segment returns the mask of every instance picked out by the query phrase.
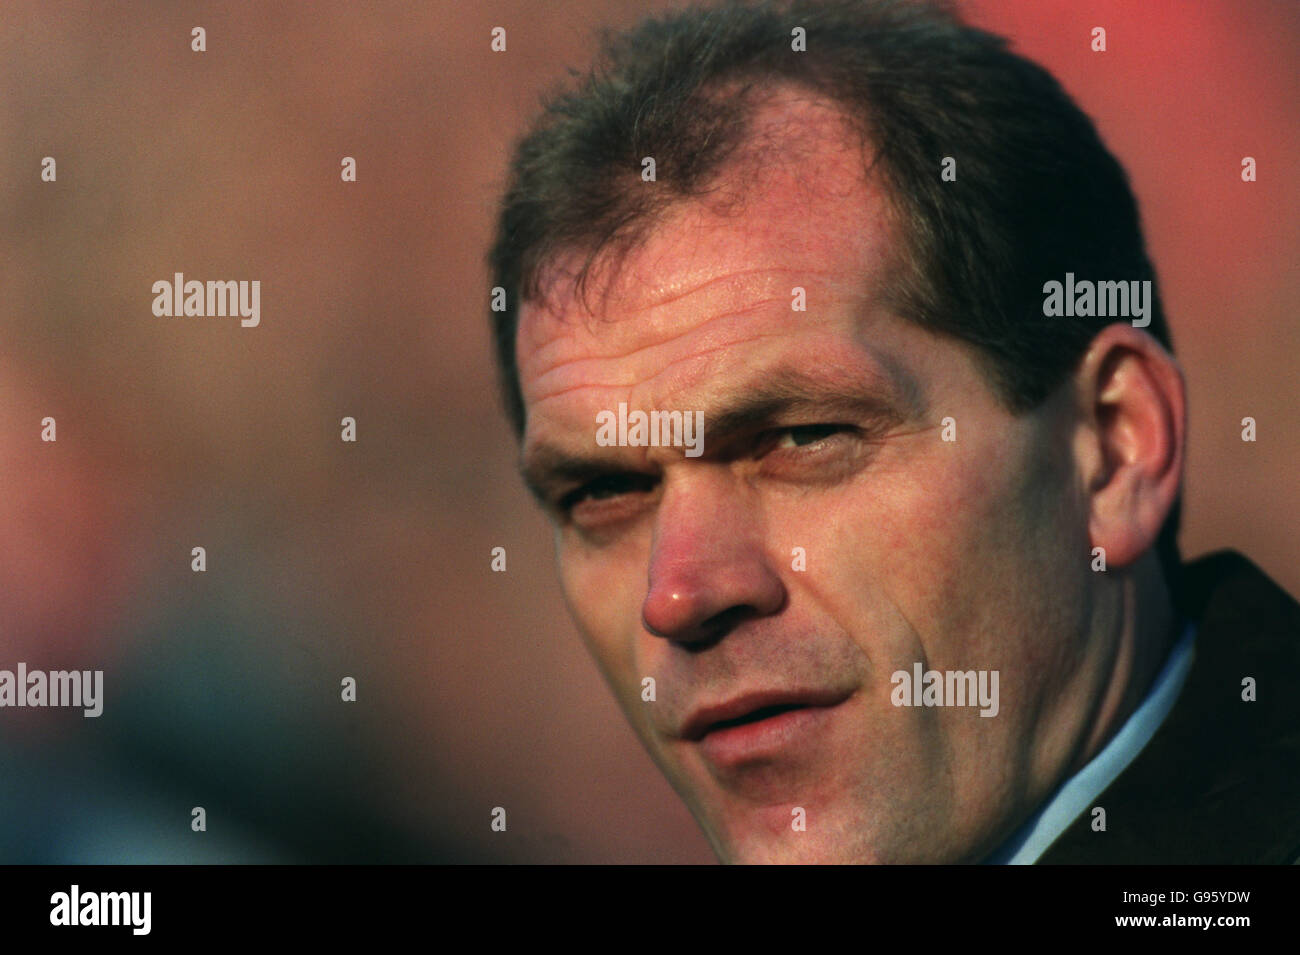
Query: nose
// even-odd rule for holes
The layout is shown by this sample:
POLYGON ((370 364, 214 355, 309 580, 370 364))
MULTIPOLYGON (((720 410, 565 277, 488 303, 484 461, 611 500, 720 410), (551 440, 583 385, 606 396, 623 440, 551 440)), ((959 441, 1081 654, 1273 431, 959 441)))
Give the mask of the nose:
POLYGON ((693 647, 717 641, 746 619, 773 614, 785 604, 787 590, 768 558, 763 543, 762 521, 756 503, 722 471, 717 474, 693 474, 689 484, 666 489, 656 511, 646 593, 642 612, 643 624, 649 633, 693 647))

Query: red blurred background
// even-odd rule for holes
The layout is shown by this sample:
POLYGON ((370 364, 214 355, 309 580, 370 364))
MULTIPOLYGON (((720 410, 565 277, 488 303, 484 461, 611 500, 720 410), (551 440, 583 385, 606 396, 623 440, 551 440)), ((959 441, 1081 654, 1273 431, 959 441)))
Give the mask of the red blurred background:
MULTIPOLYGON (((0 710, 0 861, 374 860, 711 862, 711 853, 683 807, 649 762, 588 660, 561 603, 547 527, 514 475, 514 444, 497 404, 486 316, 485 252, 510 146, 543 92, 589 61, 596 27, 623 25, 664 4, 615 2, 113 3, 7 0, 0 28, 0 290, 0 667, 104 669, 105 714, 95 721, 70 712, 0 710), (150 285, 179 271, 194 279, 260 279, 262 324, 242 329, 237 319, 154 317, 150 285), (190 807, 207 807, 209 832, 192 833, 190 807), (357 419, 357 443, 339 441, 341 417, 357 419), (340 181, 341 157, 357 158, 358 182, 340 181), (342 677, 357 678, 357 703, 339 701, 342 677), (492 807, 508 809, 508 832, 489 830, 492 807), (207 572, 190 571, 191 547, 207 548, 207 572), (507 28, 507 53, 490 51, 492 27, 507 28), (489 571, 494 546, 507 548, 507 573, 489 571), (58 182, 40 181, 42 157, 56 157, 58 182), (40 441, 40 420, 56 418, 58 442, 40 441), (207 52, 190 50, 192 27, 205 27, 207 52)), ((1300 5, 1288 0, 966 3, 970 21, 1003 34, 1062 79, 1131 174, 1191 394, 1183 553, 1237 547, 1294 594, 1300 591, 1296 362, 1300 352, 1300 211, 1293 166, 1300 149, 1300 5), (1257 158, 1258 182, 1241 182, 1241 157, 1257 158), (1258 442, 1241 442, 1242 417, 1258 420, 1258 442), (1106 27, 1108 52, 1091 52, 1092 27, 1106 27)))

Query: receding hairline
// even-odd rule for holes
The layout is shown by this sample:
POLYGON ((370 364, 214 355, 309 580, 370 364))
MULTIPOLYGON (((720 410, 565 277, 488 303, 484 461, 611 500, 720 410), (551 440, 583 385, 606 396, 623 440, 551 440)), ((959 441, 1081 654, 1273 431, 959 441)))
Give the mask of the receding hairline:
MULTIPOLYGON (((800 161, 820 146, 834 144, 847 160, 838 167, 851 175, 829 177, 821 165, 805 176, 795 176, 808 194, 825 191, 829 184, 880 189, 892 254, 888 267, 895 270, 913 260, 907 225, 907 211, 880 163, 868 117, 863 116, 860 104, 849 103, 803 77, 774 76, 758 72, 714 80, 701 89, 702 95, 712 101, 722 97, 741 106, 737 121, 741 129, 734 143, 693 193, 668 189, 626 218, 615 235, 589 234, 543 249, 542 254, 525 265, 516 291, 520 304, 545 309, 564 299, 576 299, 591 313, 594 294, 602 303, 612 290, 626 262, 656 234, 675 212, 695 206, 714 214, 744 218, 754 182, 804 169, 800 161)), ((627 187, 632 190, 642 185, 637 173, 627 172, 627 187)), ((521 309, 517 309, 515 334, 517 339, 521 309)))

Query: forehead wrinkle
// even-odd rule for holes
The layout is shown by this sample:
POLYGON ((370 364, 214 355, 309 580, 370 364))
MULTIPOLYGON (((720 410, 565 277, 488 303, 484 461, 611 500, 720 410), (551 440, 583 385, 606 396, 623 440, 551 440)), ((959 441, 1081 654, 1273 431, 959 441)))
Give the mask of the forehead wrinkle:
MULTIPOLYGON (((758 370, 728 388, 721 396, 702 403, 704 417, 722 434, 764 421, 783 411, 802 411, 820 407, 843 408, 892 419, 891 424, 917 411, 908 401, 914 390, 909 382, 898 380, 898 364, 882 360, 880 369, 860 366, 822 365, 817 373, 805 370, 787 357, 775 367, 758 370)), ((541 497, 543 484, 589 476, 626 459, 630 451, 641 458, 648 449, 598 448, 584 441, 570 445, 568 433, 555 442, 532 435, 524 441, 519 460, 520 471, 534 493, 541 497)))
MULTIPOLYGON (((714 323, 720 320, 737 317, 753 311, 762 306, 782 299, 773 298, 753 302, 713 314, 702 320, 696 321, 671 333, 667 336, 637 347, 629 351, 622 351, 612 347, 605 352, 585 356, 593 360, 630 358, 648 350, 669 345, 691 334, 707 329, 714 323)), ((606 342, 608 338, 600 338, 588 328, 586 337, 580 343, 574 335, 555 337, 547 344, 527 353, 531 356, 539 356, 548 351, 558 350, 563 351, 567 347, 580 347, 590 344, 600 345, 606 342)), ((554 364, 542 370, 541 374, 547 373, 565 362, 562 358, 554 364)))
MULTIPOLYGON (((733 341, 721 343, 706 349, 698 350, 674 359, 657 371, 653 377, 645 381, 633 381, 602 383, 580 382, 536 398, 533 403, 534 411, 546 402, 572 392, 592 388, 601 389, 634 388, 647 385, 682 363, 695 360, 705 356, 732 348, 737 342, 733 341)), ((781 338, 787 334, 783 329, 747 336, 740 341, 755 341, 768 338, 781 338)), ((641 410, 664 410, 662 401, 652 403, 641 410)), ((673 388, 667 388, 670 392, 681 388, 680 384, 673 388)), ((601 359, 585 359, 584 361, 598 361, 601 359)), ((533 418, 530 414, 530 425, 533 418)))
MULTIPOLYGON (((532 303, 526 321, 520 322, 520 339, 546 338, 531 349, 521 349, 521 353, 544 360, 548 352, 574 346, 577 340, 598 346, 617 335, 598 335, 593 325, 620 325, 636 316, 650 314, 630 328, 623 326, 623 335, 652 334, 681 321, 683 316, 701 312, 711 313, 709 318, 659 340, 663 343, 669 343, 719 318, 734 317, 754 308, 778 301, 785 302, 791 295, 786 283, 776 284, 780 276, 820 279, 832 293, 843 291, 841 283, 834 280, 834 272, 824 269, 780 267, 761 267, 716 274, 684 290, 680 286, 692 278, 683 276, 664 282, 649 296, 607 290, 601 294, 604 304, 601 316, 593 315, 577 329, 557 300, 532 303), (689 310, 679 304, 692 295, 707 295, 703 303, 689 310), (617 298, 616 318, 610 316, 608 303, 617 298), (752 281, 759 276, 768 277, 767 282, 752 281)), ((570 311, 576 313, 582 308, 574 295, 569 295, 570 311)), ((616 343, 612 342, 610 354, 631 355, 642 349, 626 353, 618 352, 616 343)))
MULTIPOLYGON (((751 427, 780 424, 780 415, 822 410, 828 413, 844 412, 891 428, 924 415, 928 409, 925 391, 901 355, 884 348, 874 347, 858 338, 849 341, 817 339, 792 352, 788 350, 730 384, 713 389, 713 395, 699 394, 692 410, 700 410, 722 441, 751 427)), ((649 449, 598 448, 569 429, 539 436, 538 428, 529 428, 522 443, 518 466, 530 490, 544 506, 554 485, 581 482, 608 470, 643 466, 649 449)), ((778 337, 781 330, 764 337, 778 337)))
MULTIPOLYGON (((723 283, 750 286, 745 280, 753 276, 806 275, 826 277, 832 274, 828 271, 777 266, 742 269, 738 271, 726 271, 712 276, 691 287, 680 288, 688 279, 677 281, 666 281, 651 287, 655 290, 646 296, 650 301, 640 305, 620 304, 620 312, 628 317, 665 306, 723 283)), ((635 300, 635 296, 623 295, 620 301, 635 300)))
MULTIPOLYGON (((530 380, 528 391, 535 393, 534 401, 539 404, 543 401, 583 386, 578 385, 547 392, 544 385, 547 379, 559 373, 576 373, 591 363, 613 362, 626 363, 640 355, 671 347, 682 339, 692 335, 703 334, 708 346, 691 349, 690 353, 668 361, 663 370, 688 360, 747 342, 788 335, 788 328, 779 328, 768 331, 756 331, 740 328, 734 336, 710 329, 716 322, 739 318, 779 302, 784 309, 786 301, 783 297, 752 302, 742 307, 721 313, 691 324, 662 339, 640 346, 628 352, 611 351, 605 354, 592 355, 584 353, 582 357, 567 359, 562 355, 551 364, 528 376, 530 380)), ((559 340, 527 354, 534 359, 544 350, 561 350, 565 344, 575 349, 582 347, 571 340, 559 340)), ((605 383, 602 387, 631 387, 639 382, 635 380, 605 383)), ((629 378, 636 379, 636 375, 629 371, 629 378)))

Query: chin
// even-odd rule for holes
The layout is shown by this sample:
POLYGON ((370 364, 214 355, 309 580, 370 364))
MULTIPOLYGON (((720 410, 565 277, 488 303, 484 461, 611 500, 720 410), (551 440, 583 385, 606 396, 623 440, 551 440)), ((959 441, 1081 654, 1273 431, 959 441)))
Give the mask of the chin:
POLYGON ((879 864, 885 861, 865 847, 849 847, 800 833, 797 837, 783 842, 752 840, 719 851, 719 859, 725 864, 748 865, 834 865, 879 864))
POLYGON ((908 860, 896 858, 870 842, 870 833, 857 826, 846 826, 822 817, 820 832, 815 829, 816 819, 810 820, 806 831, 793 831, 790 804, 750 812, 742 819, 733 818, 729 824, 706 828, 706 833, 719 860, 724 864, 751 865, 776 864, 878 864, 908 860))

